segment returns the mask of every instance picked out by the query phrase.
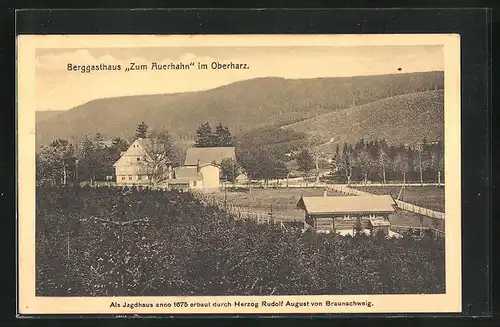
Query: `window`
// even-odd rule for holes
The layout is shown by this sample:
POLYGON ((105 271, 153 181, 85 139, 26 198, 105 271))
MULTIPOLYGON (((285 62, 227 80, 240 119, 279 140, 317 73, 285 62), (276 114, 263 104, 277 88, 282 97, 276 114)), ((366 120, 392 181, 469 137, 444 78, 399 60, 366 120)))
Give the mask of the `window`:
POLYGON ((196 187, 197 183, 196 181, 193 181, 193 187, 196 187))
POLYGON ((129 176, 129 180, 132 180, 132 176, 129 176))
POLYGON ((140 157, 137 157, 137 161, 140 161, 140 157))
POLYGON ((125 180, 126 179, 124 175, 123 177, 122 175, 121 180, 125 180))

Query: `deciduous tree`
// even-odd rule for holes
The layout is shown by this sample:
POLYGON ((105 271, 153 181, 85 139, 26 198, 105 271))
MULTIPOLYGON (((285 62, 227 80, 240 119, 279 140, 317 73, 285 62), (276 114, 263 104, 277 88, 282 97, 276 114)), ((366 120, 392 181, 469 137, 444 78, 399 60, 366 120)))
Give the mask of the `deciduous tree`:
POLYGON ((229 158, 224 158, 221 162, 220 166, 221 172, 221 176, 223 180, 228 181, 234 184, 236 181, 236 176, 237 178, 239 172, 239 168, 237 163, 235 159, 229 158))
POLYGON ((430 163, 431 169, 433 169, 437 174, 437 179, 438 187, 439 185, 440 187, 442 178, 441 177, 444 170, 444 150, 441 142, 438 142, 435 147, 431 154, 430 163))
POLYGON ((364 176, 364 181, 366 185, 368 177, 368 176, 370 172, 374 169, 375 165, 374 166, 374 161, 367 149, 361 149, 358 155, 358 165, 362 172, 364 176))
POLYGON ((339 164, 340 169, 343 171, 346 177, 348 185, 349 183, 350 185, 353 170, 356 165, 356 157, 353 149, 351 148, 346 144, 344 144, 341 157, 339 164))
POLYGON ((409 160, 407 152, 403 149, 403 150, 398 152, 395 157, 393 163, 393 169, 398 172, 402 174, 404 184, 406 181, 406 174, 411 170, 411 166, 409 160))
POLYGON ((299 171, 303 172, 305 176, 306 180, 309 176, 309 174, 312 169, 314 169, 315 165, 313 156, 311 154, 308 149, 303 149, 298 155, 296 160, 297 160, 298 167, 299 171))
POLYGON ((179 154, 177 149, 174 144, 170 135, 167 131, 154 131, 149 134, 144 143, 146 154, 145 158, 141 161, 140 168, 147 175, 150 182, 152 183, 153 187, 156 187, 159 182, 168 177, 168 170, 171 166, 173 162, 177 161, 179 154))
POLYGON ((384 185, 386 182, 386 171, 390 163, 390 157, 388 156, 388 152, 386 147, 385 144, 382 144, 379 149, 378 162, 380 167, 382 171, 383 181, 384 185))
POLYGON ((61 184, 66 185, 71 176, 75 166, 75 161, 74 146, 67 139, 57 139, 46 146, 42 146, 40 152, 37 156, 37 177, 40 178, 39 182, 48 182, 54 185, 57 184, 61 184))

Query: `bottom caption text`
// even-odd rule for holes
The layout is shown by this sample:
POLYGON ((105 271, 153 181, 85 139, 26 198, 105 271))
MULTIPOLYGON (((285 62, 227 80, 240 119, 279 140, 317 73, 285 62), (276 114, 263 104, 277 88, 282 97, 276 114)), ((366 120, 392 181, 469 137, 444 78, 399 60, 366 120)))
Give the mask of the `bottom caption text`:
POLYGON ((374 306, 373 302, 369 301, 358 301, 354 300, 348 301, 305 301, 301 302, 291 301, 227 301, 223 302, 209 301, 182 301, 160 302, 115 302, 111 302, 109 308, 127 308, 131 309, 140 308, 256 308, 254 309, 269 307, 292 307, 296 308, 309 307, 365 307, 370 308, 374 306))

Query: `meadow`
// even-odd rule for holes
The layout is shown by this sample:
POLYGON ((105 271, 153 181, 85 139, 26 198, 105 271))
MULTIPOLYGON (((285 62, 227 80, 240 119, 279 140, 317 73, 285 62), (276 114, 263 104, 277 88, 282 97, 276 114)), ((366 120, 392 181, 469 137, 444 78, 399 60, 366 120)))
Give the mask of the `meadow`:
MULTIPOLYGON (((400 200, 426 208, 441 212, 445 212, 445 187, 429 186, 410 186, 403 189, 400 200)), ((365 192, 368 192, 374 194, 390 194, 393 198, 397 198, 401 189, 401 186, 356 186, 355 188, 365 192)))
MULTIPOLYGON (((229 204, 236 206, 245 210, 256 212, 263 215, 270 213, 272 207, 273 215, 276 219, 287 221, 303 221, 304 217, 304 211, 297 209, 296 205, 301 196, 323 196, 324 188, 256 188, 251 188, 251 192, 235 191, 228 188, 227 192, 214 193, 210 195, 223 204, 224 200, 229 204)), ((389 216, 391 224, 395 225, 421 227, 431 227, 444 231, 444 222, 410 212, 397 209, 395 213, 389 216)), ((374 194, 387 194, 384 189, 377 187, 365 187, 361 190, 368 192, 372 189, 374 194)), ((340 196, 344 195, 329 189, 327 196, 340 196)), ((432 197, 427 197, 427 201, 431 201, 432 197)), ((398 188, 396 187, 391 188, 393 192, 398 188)), ((430 191, 431 187, 425 189, 430 191)), ((419 194, 414 191, 413 194, 419 194)), ((443 193, 443 202, 444 200, 444 191, 443 193)))

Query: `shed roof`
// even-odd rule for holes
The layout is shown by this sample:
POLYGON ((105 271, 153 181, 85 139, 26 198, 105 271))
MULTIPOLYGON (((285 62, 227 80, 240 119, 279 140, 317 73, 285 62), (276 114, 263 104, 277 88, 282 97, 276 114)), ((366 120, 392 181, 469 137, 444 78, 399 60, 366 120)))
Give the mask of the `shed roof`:
POLYGON ((305 210, 308 214, 318 214, 335 213, 339 214, 344 213, 390 213, 394 212, 396 203, 390 195, 375 195, 371 196, 334 196, 330 197, 326 196, 320 197, 302 197, 297 204, 297 208, 305 210))
POLYGON ((193 181, 202 179, 202 174, 197 171, 196 167, 175 167, 174 170, 175 180, 189 180, 193 181))
POLYGON ((186 153, 185 166, 196 166, 199 159, 199 164, 202 165, 213 163, 220 164, 222 160, 228 158, 235 159, 235 147, 208 147, 204 148, 188 148, 186 153))
POLYGON ((374 227, 383 227, 390 226, 390 222, 386 220, 375 218, 376 219, 371 219, 369 220, 371 225, 374 227))

